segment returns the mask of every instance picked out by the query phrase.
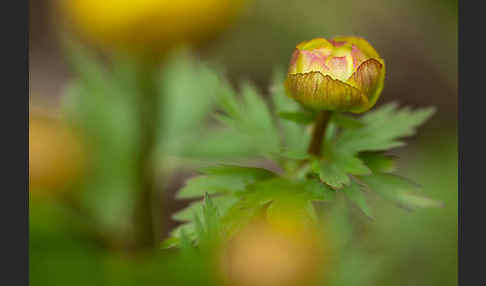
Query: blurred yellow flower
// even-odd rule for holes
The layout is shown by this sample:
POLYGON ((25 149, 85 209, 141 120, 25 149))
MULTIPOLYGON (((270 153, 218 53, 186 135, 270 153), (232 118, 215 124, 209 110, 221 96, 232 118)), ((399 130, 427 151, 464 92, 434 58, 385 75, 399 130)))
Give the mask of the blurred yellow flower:
POLYGON ((326 239, 314 228, 305 227, 296 225, 289 227, 293 222, 286 223, 284 227, 281 222, 275 223, 271 221, 258 219, 236 233, 226 246, 222 261, 226 284, 232 286, 280 286, 321 285, 323 276, 330 266, 329 245, 326 245, 326 239))
POLYGON ((198 44, 213 37, 224 29, 227 25, 231 23, 242 9, 245 0, 105 0, 66 0, 61 2, 61 10, 67 17, 73 28, 88 40, 103 47, 125 51, 158 54, 162 53, 175 46, 188 43, 198 44))
POLYGON ((376 102, 380 95, 383 88, 385 75, 385 63, 373 47, 365 40, 358 37, 350 36, 346 37, 337 37, 329 41, 323 38, 317 38, 298 44, 292 55, 285 86, 288 95, 306 107, 317 110, 326 110, 347 111, 355 113, 360 113, 369 110, 376 102))
POLYGON ((30 113, 29 127, 29 190, 32 195, 60 193, 65 190, 75 179, 79 177, 83 169, 84 160, 82 147, 78 137, 63 123, 45 114, 30 113))

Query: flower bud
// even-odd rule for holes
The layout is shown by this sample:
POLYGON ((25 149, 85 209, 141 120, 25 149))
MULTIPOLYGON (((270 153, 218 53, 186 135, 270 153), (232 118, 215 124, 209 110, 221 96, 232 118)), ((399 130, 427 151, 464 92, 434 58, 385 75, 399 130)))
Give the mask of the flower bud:
POLYGON ((103 0, 63 0, 60 9, 70 25, 82 38, 101 47, 123 52, 153 54, 162 54, 171 48, 184 44, 199 44, 211 38, 220 32, 233 21, 242 9, 243 0, 103 0))
POLYGON ((321 285, 322 279, 328 271, 330 266, 329 255, 330 250, 326 240, 318 232, 317 228, 307 228, 302 224, 295 224, 297 221, 292 219, 283 225, 279 222, 258 219, 241 228, 226 245, 222 261, 225 277, 226 285, 235 286, 278 286, 321 285), (291 228, 288 224, 294 224, 291 228))
POLYGON ((366 40, 356 37, 337 37, 329 41, 323 38, 318 38, 298 44, 291 58, 287 78, 284 84, 288 95, 307 108, 318 110, 326 110, 347 111, 355 113, 360 113, 369 110, 376 102, 383 88, 385 73, 385 66, 383 60, 376 51, 366 40))

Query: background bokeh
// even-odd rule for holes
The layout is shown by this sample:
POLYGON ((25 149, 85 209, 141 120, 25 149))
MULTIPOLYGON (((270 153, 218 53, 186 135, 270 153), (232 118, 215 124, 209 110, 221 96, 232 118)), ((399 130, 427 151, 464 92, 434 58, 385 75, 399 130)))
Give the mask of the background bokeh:
MULTIPOLYGON (((373 285, 456 285, 457 271, 457 42, 457 0, 408 0, 404 1, 372 0, 367 1, 355 0, 327 1, 315 0, 254 0, 240 20, 233 25, 220 37, 197 50, 201 58, 218 62, 225 68, 231 80, 251 79, 264 91, 268 87, 273 68, 286 68, 292 50, 298 42, 320 36, 328 38, 338 35, 359 35, 369 40, 380 53, 387 63, 387 75, 384 92, 377 105, 396 100, 404 105, 419 106, 436 106, 438 112, 419 132, 418 136, 408 139, 409 145, 394 152, 399 158, 398 171, 421 184, 427 195, 445 202, 445 208, 420 210, 412 213, 377 202, 374 222, 363 218, 363 244, 383 259, 373 285)), ((71 75, 62 55, 57 36, 58 27, 61 23, 50 7, 51 1, 31 0, 30 47, 30 100, 46 107, 54 112, 62 99, 63 91, 71 75)), ((164 202, 166 214, 181 208, 182 203, 173 200, 173 193, 190 173, 181 172, 170 180, 164 202)), ((65 267, 74 267, 82 260, 73 260, 72 264, 65 267)), ((173 226, 173 222, 167 221, 168 226, 173 226)))

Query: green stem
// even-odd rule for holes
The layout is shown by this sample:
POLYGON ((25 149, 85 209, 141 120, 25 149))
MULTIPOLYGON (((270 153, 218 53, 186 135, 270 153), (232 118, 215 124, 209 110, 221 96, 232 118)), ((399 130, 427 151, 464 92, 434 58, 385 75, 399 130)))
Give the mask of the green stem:
POLYGON ((156 128, 159 120, 158 99, 157 88, 155 78, 155 67, 149 66, 142 67, 138 74, 141 94, 139 95, 140 109, 140 146, 138 160, 138 168, 137 170, 140 184, 140 188, 135 213, 134 221, 136 243, 135 247, 140 250, 154 248, 157 241, 154 226, 154 206, 153 204, 156 192, 154 163, 152 159, 157 137, 156 128))
POLYGON ((308 153, 316 156, 320 156, 322 151, 322 146, 324 139, 325 133, 330 119, 330 115, 331 115, 329 111, 323 110, 325 111, 320 111, 317 115, 315 123, 313 127, 312 136, 308 149, 308 153))

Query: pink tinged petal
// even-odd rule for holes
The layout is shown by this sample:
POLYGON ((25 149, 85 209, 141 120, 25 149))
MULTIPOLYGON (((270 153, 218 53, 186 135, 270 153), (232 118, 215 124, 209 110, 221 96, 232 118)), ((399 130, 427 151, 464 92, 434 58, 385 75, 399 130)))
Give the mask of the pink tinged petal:
POLYGON ((371 44, 364 39, 360 37, 348 36, 338 36, 331 40, 330 42, 342 42, 349 43, 358 47, 361 52, 365 54, 367 58, 378 58, 380 57, 376 50, 373 48, 371 44))
POLYGON ((300 51, 300 55, 296 71, 299 73, 304 73, 308 72, 317 71, 324 72, 328 70, 328 68, 326 64, 326 60, 328 56, 325 51, 316 50, 312 51, 302 50, 304 51, 300 51))
POLYGON ((359 89, 355 88, 348 84, 334 79, 327 75, 324 75, 319 72, 311 72, 307 73, 292 74, 288 76, 284 84, 288 95, 293 98, 305 107, 317 110, 327 110, 348 111, 368 104, 368 99, 363 95, 359 89))
POLYGON ((353 67, 352 58, 349 56, 344 56, 340 57, 334 57, 328 60, 327 65, 328 66, 330 71, 328 74, 335 79, 341 80, 342 81, 346 81, 351 75, 353 71, 353 67))
POLYGON ((328 48, 320 48, 312 50, 312 52, 318 55, 322 58, 326 59, 328 57, 332 54, 332 49, 328 48))
POLYGON ((338 42, 334 40, 331 40, 329 41, 333 46, 338 47, 342 46, 346 44, 346 42, 338 42))
POLYGON ((307 41, 302 42, 297 45, 297 49, 302 50, 314 50, 324 48, 328 49, 332 49, 332 44, 327 40, 323 38, 314 38, 313 40, 307 41))
POLYGON ((288 73, 296 73, 297 71, 297 61, 300 55, 300 51, 297 49, 295 49, 293 53, 290 61, 288 73))
POLYGON ((362 63, 369 58, 355 45, 352 45, 352 49, 351 53, 353 60, 353 68, 355 69, 362 63))

